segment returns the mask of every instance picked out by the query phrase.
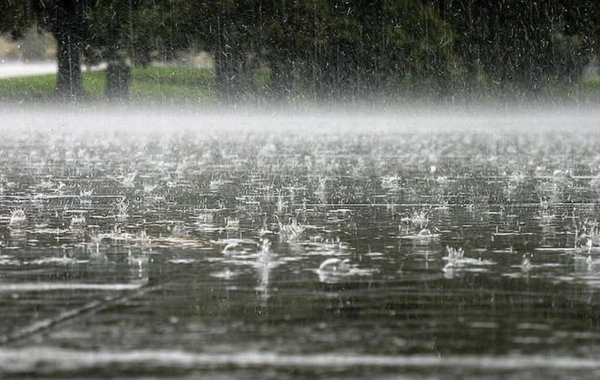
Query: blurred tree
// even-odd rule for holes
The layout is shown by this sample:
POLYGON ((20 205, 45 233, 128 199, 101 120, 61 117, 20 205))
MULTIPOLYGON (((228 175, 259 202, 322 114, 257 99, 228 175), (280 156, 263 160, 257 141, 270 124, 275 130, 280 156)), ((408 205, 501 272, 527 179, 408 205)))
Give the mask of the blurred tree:
POLYGON ((451 52, 448 48, 452 34, 449 28, 438 16, 434 8, 417 0, 380 0, 372 1, 318 0, 258 2, 259 16, 252 19, 258 22, 250 26, 248 35, 254 43, 255 54, 268 66, 270 73, 270 90, 273 98, 283 99, 293 92, 295 86, 310 91, 319 99, 357 99, 372 98, 384 92, 391 92, 410 76, 413 88, 423 87, 428 74, 436 76, 430 83, 437 83, 436 93, 440 94, 447 91, 441 84, 449 70, 451 52))
POLYGON ((81 95, 83 91, 81 76, 81 59, 83 51, 83 42, 85 38, 85 17, 89 2, 85 0, 5 0, 0 3, 0 32, 9 34, 14 38, 21 38, 26 29, 34 25, 51 32, 57 42, 57 57, 58 69, 56 90, 59 95, 69 97, 76 97, 81 95))
POLYGON ((591 56, 597 54, 600 37, 600 2, 593 0, 311 0, 219 0, 192 2, 184 0, 4 0, 0 2, 0 32, 19 38, 32 24, 50 31, 58 42, 58 60, 57 92, 66 96, 77 96, 82 93, 80 68, 82 55, 89 63, 108 62, 107 94, 126 94, 130 64, 146 64, 153 60, 170 60, 186 49, 209 51, 214 57, 217 87, 222 101, 237 102, 245 93, 253 95, 266 89, 272 99, 285 99, 292 94, 310 94, 316 99, 373 99, 382 94, 397 94, 405 89, 415 95, 424 94, 446 100, 461 88, 467 92, 482 86, 506 92, 518 87, 533 95, 547 83, 569 83, 577 80, 591 56), (257 76, 258 68, 268 73, 265 87, 256 86, 262 79, 257 76))
POLYGON ((196 2, 191 2, 183 0, 158 0, 161 19, 157 40, 161 46, 159 48, 164 59, 170 59, 175 57, 178 51, 191 48, 195 50, 203 50, 211 53, 214 58, 216 83, 220 98, 226 102, 236 102, 248 85, 246 78, 248 71, 246 66, 255 51, 256 39, 251 33, 256 22, 255 4, 259 2, 252 0, 220 0, 196 2))
POLYGON ((0 33, 10 35, 13 39, 17 39, 23 37, 25 31, 35 24, 36 20, 35 10, 31 1, 5 0, 0 2, 0 33))
POLYGON ((211 7, 207 7, 207 14, 211 16, 207 24, 209 31, 205 39, 215 58, 215 72, 218 90, 222 100, 228 102, 236 102, 243 93, 247 91, 248 80, 252 73, 248 64, 256 50, 252 27, 256 25, 255 2, 251 0, 241 1, 220 0, 213 3, 211 7))
MULTIPOLYGON (((563 72, 565 71, 564 67, 567 66, 567 77, 570 81, 581 75, 583 66, 589 64, 592 59, 597 61, 600 48, 600 2, 593 0, 556 0, 559 4, 561 17, 558 24, 560 28, 560 34, 554 35, 556 48, 562 52, 559 55, 561 59, 558 66, 563 68, 558 70, 563 72)), ((561 74, 554 72, 555 76, 561 74)))
POLYGON ((402 80, 410 87, 412 94, 425 91, 432 95, 441 99, 445 99, 451 95, 450 78, 459 63, 452 50, 452 46, 455 36, 449 24, 440 18, 437 8, 432 4, 418 0, 398 0, 385 2, 384 23, 385 59, 384 66, 388 80, 396 87, 400 84, 397 79, 402 80), (397 73, 395 77, 401 77, 395 79, 393 73, 397 73))
POLYGON ((92 65, 102 63, 107 63, 105 92, 108 97, 128 97, 132 73, 131 68, 132 64, 140 64, 145 65, 150 63, 152 52, 157 50, 157 39, 160 33, 160 26, 163 20, 158 4, 154 1, 138 0, 94 0, 94 6, 90 8, 86 15, 88 34, 86 39, 85 60, 92 65))
POLYGON ((466 79, 470 87, 475 86, 476 79, 482 75, 493 84, 497 84, 503 93, 511 88, 524 88, 525 92, 534 95, 546 84, 569 83, 578 80, 584 66, 588 63, 597 39, 598 9, 600 4, 592 0, 541 0, 537 1, 523 0, 446 0, 444 6, 444 16, 457 35, 454 48, 462 57, 468 72, 466 79))
POLYGON ((70 97, 77 97, 83 94, 81 71, 81 61, 86 30, 85 25, 85 16, 89 1, 81 0, 49 0, 47 1, 39 1, 36 8, 41 16, 38 20, 38 24, 52 33, 57 43, 57 59, 58 69, 56 90, 59 95, 70 97))
POLYGON ((266 2, 260 5, 260 21, 254 34, 261 36, 258 46, 260 59, 269 68, 269 80, 268 89, 271 99, 278 101, 284 101, 297 92, 314 92, 322 78, 322 66, 320 60, 322 56, 326 37, 326 23, 322 22, 329 14, 329 8, 326 1, 320 0, 305 0, 292 2, 280 1, 266 2))

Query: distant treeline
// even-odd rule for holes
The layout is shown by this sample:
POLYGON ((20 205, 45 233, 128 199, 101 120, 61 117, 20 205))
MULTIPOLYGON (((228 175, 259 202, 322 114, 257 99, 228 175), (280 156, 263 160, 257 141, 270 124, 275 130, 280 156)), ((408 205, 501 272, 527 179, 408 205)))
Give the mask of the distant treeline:
POLYGON ((367 100, 404 94, 446 100, 458 95, 465 97, 482 93, 535 95, 544 87, 572 85, 580 82, 584 68, 596 61, 600 34, 600 2, 595 0, 243 0, 191 1, 187 0, 5 0, 0 3, 0 31, 16 38, 33 25, 52 33, 58 44, 59 72, 56 89, 63 95, 76 96, 81 93, 81 62, 109 63, 107 73, 118 80, 107 80, 107 86, 126 86, 127 64, 148 64, 154 60, 171 60, 186 51, 207 51, 214 57, 217 86, 222 100, 234 101, 239 97, 258 94, 278 100, 302 96, 317 99, 367 100))

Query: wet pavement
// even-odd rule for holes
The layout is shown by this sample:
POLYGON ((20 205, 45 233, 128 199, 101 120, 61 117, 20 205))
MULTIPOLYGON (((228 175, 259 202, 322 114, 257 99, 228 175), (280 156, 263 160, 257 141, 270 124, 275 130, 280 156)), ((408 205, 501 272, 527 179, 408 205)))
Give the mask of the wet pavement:
MULTIPOLYGON (((598 311, 598 180, 600 171, 594 151, 599 136, 556 133, 558 122, 550 130, 515 134, 478 119, 481 126, 468 117, 446 129, 430 119, 395 119, 360 116, 351 125, 345 117, 194 117, 188 114, 158 118, 144 130, 149 114, 82 113, 56 114, 40 126, 42 111, 14 121, 31 129, 8 128, 0 144, 0 294, 3 323, 0 327, 0 371, 3 375, 36 378, 233 378, 483 378, 487 379, 596 378, 600 372, 598 311), (132 130, 113 124, 115 120, 126 121, 132 130)), ((509 130, 537 121, 512 121, 509 130)), ((583 120, 582 129, 589 128, 591 118, 583 120)))

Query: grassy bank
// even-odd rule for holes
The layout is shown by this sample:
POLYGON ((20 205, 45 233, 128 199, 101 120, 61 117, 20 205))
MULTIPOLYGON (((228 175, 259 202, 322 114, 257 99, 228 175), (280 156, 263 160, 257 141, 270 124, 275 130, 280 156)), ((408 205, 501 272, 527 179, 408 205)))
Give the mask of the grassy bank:
MULTIPOLYGON (((178 67, 154 66, 152 67, 138 67, 133 70, 131 89, 131 97, 132 101, 151 102, 181 101, 192 102, 212 102, 216 100, 216 91, 213 70, 178 67)), ((54 92, 56 81, 56 74, 0 79, 0 100, 21 102, 54 101, 56 97, 54 92)), ((106 80, 104 70, 88 71, 83 73, 83 84, 86 100, 95 101, 105 100, 104 92, 106 80)))
MULTIPOLYGON (((213 70, 182 67, 166 66, 134 67, 131 86, 131 102, 147 104, 195 104, 216 104, 218 97, 213 70)), ((509 88, 501 92, 497 87, 483 85, 467 94, 459 92, 450 102, 442 101, 442 104, 468 105, 473 104, 487 105, 502 104, 600 104, 600 79, 595 78, 566 86, 549 86, 542 89, 533 97, 523 97, 523 89, 509 88)), ((27 103, 32 102, 53 102, 57 100, 54 90, 57 76, 53 74, 16 78, 0 79, 0 101, 27 103)), ((425 91, 417 92, 399 89, 397 93, 380 100, 370 102, 392 105, 406 105, 413 104, 430 105, 439 104, 439 99, 434 99, 425 91)), ((105 70, 83 72, 83 83, 85 94, 84 101, 105 101, 105 70)), ((268 72, 259 71, 254 78, 255 83, 254 87, 258 95, 251 98, 258 103, 262 99, 267 102, 266 91, 268 80, 268 72)), ((304 97, 297 94, 292 97, 295 106, 317 104, 311 96, 304 97)))

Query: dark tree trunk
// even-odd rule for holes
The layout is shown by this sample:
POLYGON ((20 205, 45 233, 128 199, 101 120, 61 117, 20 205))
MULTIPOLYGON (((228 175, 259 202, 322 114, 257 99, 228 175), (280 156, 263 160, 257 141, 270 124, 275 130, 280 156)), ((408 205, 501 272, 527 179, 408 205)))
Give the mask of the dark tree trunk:
POLYGON ((215 62, 215 70, 218 95, 221 101, 225 103, 235 103, 240 98, 240 83, 239 70, 240 56, 230 49, 226 49, 223 51, 217 51, 215 62))
POLYGON ((123 62, 113 62, 108 65, 106 72, 106 96, 109 98, 125 99, 130 97, 131 70, 130 66, 123 62))
POLYGON ((48 19, 50 30, 57 41, 57 53, 58 71, 56 89, 58 95, 69 98, 76 98, 83 95, 83 90, 81 69, 85 28, 85 14, 87 3, 85 0, 56 0, 48 10, 48 19))
POLYGON ((278 59, 270 63, 270 85, 269 94, 273 102, 285 102, 290 96, 294 82, 293 64, 285 61, 287 60, 283 57, 276 57, 281 59, 278 59))
POLYGON ((82 50, 81 45, 78 41, 79 38, 71 33, 67 32, 65 33, 59 33, 55 34, 58 47, 57 55, 58 67, 58 71, 56 87, 56 91, 58 95, 69 98, 76 98, 83 95, 83 90, 81 68, 81 60, 82 50))
POLYGON ((315 99, 319 101, 330 101, 334 98, 336 86, 335 75, 335 69, 333 61, 331 57, 326 58, 314 63, 316 69, 314 75, 315 95, 315 99))

